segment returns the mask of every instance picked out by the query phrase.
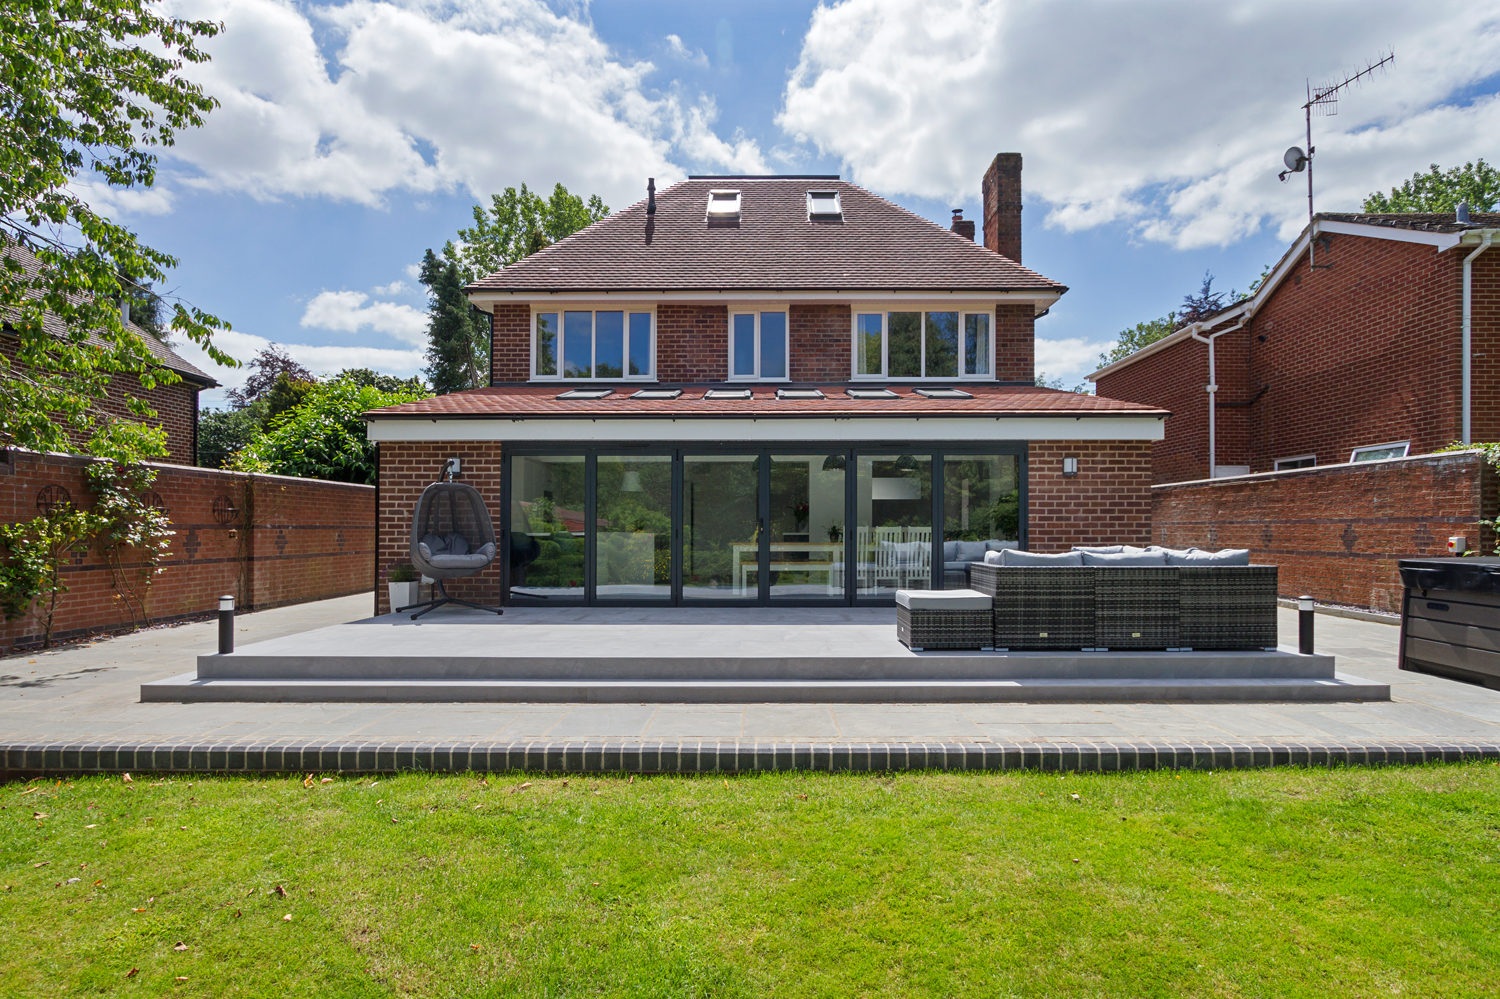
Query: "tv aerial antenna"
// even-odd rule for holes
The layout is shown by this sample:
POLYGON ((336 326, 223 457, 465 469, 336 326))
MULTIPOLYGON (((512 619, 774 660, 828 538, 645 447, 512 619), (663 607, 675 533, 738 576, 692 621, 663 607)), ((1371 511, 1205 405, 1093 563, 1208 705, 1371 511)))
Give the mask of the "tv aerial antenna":
MULTIPOLYGON (((1364 69, 1345 76, 1342 80, 1313 89, 1307 82, 1307 101, 1302 106, 1305 113, 1307 142, 1306 151, 1296 146, 1288 148, 1284 154, 1283 161, 1286 169, 1277 176, 1284 183, 1292 173, 1303 172, 1307 173, 1309 221, 1314 218, 1314 196, 1312 162, 1316 150, 1312 141, 1311 121, 1315 107, 1321 116, 1337 115, 1339 93, 1395 63, 1393 49, 1377 60, 1368 63, 1364 69)), ((1311 241, 1309 245, 1310 267, 1312 264, 1312 246, 1311 241)))

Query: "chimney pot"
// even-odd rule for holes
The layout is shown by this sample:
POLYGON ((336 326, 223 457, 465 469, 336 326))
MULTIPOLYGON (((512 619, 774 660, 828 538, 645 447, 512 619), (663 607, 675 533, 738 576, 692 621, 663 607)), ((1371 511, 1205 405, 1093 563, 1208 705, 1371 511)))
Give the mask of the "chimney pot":
POLYGON ((950 230, 972 241, 975 239, 975 222, 971 220, 965 220, 962 216, 962 208, 952 209, 953 215, 950 230))
POLYGON ((1466 200, 1461 202, 1457 205, 1456 214, 1456 222, 1466 224, 1471 223, 1470 207, 1466 200))
POLYGON ((1018 153, 1002 153, 997 155, 985 173, 982 181, 984 240, 984 247, 1021 264, 1021 213, 1022 209, 1021 192, 1022 155, 1018 153))
POLYGON ((648 178, 648 197, 647 214, 654 215, 656 211, 655 192, 654 178, 648 178))

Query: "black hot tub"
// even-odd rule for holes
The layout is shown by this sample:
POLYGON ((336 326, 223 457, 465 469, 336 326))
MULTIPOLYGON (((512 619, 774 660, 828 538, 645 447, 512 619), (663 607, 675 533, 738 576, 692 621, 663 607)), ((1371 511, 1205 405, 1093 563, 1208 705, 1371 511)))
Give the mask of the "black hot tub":
POLYGON ((1500 557, 1407 559, 1398 563, 1404 590, 1399 659, 1400 669, 1428 673, 1500 689, 1500 557))

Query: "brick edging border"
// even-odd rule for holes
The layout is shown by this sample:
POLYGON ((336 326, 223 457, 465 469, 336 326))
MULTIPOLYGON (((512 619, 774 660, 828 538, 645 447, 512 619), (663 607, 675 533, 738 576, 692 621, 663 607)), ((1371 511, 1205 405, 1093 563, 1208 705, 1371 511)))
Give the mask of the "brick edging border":
POLYGON ((800 770, 807 771, 996 770, 1093 771, 1254 768, 1271 766, 1398 765, 1500 758, 1500 743, 1448 742, 1295 743, 1282 742, 1184 743, 817 743, 686 740, 650 742, 323 743, 66 743, 0 744, 0 781, 40 775, 54 776, 122 772, 268 773, 272 772, 349 773, 435 772, 708 773, 800 770))

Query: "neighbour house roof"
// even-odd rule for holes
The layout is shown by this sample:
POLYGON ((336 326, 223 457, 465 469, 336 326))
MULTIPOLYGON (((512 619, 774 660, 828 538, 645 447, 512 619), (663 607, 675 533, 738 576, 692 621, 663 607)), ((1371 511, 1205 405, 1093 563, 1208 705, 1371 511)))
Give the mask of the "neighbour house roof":
MULTIPOLYGON (((128 328, 139 335, 155 359, 160 365, 205 388, 213 388, 219 384, 214 378, 177 354, 170 345, 133 323, 128 323, 128 328)), ((36 275, 39 271, 39 261, 23 249, 12 244, 3 248, 3 253, 19 261, 29 274, 36 275)), ((43 329, 59 338, 65 338, 69 332, 65 323, 50 311, 43 314, 43 329)), ((109 346, 106 340, 96 332, 91 331, 88 340, 89 346, 100 347, 109 346)), ((10 323, 4 322, 4 327, 8 333, 10 323)))
POLYGON ((659 398, 678 386, 631 385, 612 388, 594 383, 509 386, 473 389, 365 412, 367 420, 405 419, 700 418, 804 418, 1026 416, 1088 417, 1093 416, 1168 416, 1170 412, 1154 406, 1037 387, 964 384, 957 390, 968 397, 943 397, 954 390, 945 386, 893 382, 882 386, 833 384, 782 386, 731 384, 681 386, 681 394, 673 398, 659 398), (854 398, 849 390, 865 395, 884 386, 894 393, 894 398, 854 398), (560 398, 572 389, 584 392, 611 391, 604 398, 560 398), (710 399, 709 390, 731 396, 710 399), (813 390, 822 397, 797 397, 813 390), (750 398, 731 397, 749 391, 750 398), (632 397, 643 390, 648 397, 632 397))
POLYGON ((1458 222, 1455 213, 1317 213, 1252 295, 1219 311, 1192 325, 1178 330, 1087 376, 1092 382, 1192 337, 1194 329, 1207 334, 1236 319, 1243 321, 1252 317, 1292 271, 1315 235, 1336 234, 1430 244, 1438 253, 1477 240, 1483 231, 1500 228, 1500 212, 1472 212, 1468 223, 1458 222))
POLYGON ((667 187, 655 195, 656 212, 648 215, 646 201, 639 202, 469 286, 477 302, 504 294, 582 292, 668 291, 919 291, 1030 292, 1050 300, 1066 291, 1065 286, 848 182, 825 178, 759 177, 755 178, 695 178, 667 187), (738 218, 708 220, 707 207, 712 190, 740 191, 738 218), (810 191, 837 191, 842 217, 825 214, 810 218, 810 191))

